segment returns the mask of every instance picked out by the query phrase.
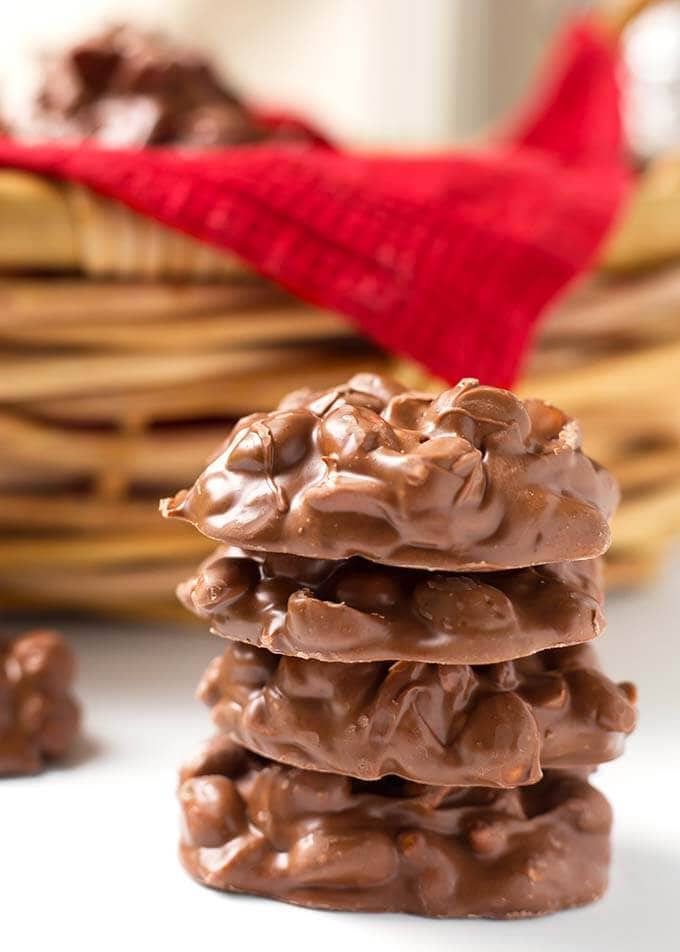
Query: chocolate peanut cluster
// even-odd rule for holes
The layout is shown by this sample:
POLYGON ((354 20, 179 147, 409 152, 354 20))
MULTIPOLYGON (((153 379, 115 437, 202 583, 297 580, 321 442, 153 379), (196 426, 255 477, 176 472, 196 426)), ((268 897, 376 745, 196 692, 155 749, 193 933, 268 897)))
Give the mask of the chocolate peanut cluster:
POLYGON ((74 656, 61 636, 51 631, 35 631, 10 640, 0 641, 0 775, 30 774, 39 771, 45 763, 58 759, 64 755, 78 730, 80 717, 78 705, 70 694, 75 670, 74 656))
POLYGON ((456 574, 382 566, 359 558, 332 561, 242 550, 222 546, 202 564, 196 575, 178 588, 178 597, 187 609, 210 623, 213 632, 225 638, 259 646, 280 654, 323 661, 360 662, 389 660, 432 661, 441 664, 489 664, 526 656, 544 649, 584 643, 598 636, 604 628, 600 563, 596 560, 532 567, 503 572, 456 574))
POLYGON ((372 781, 392 774, 422 783, 455 786, 480 785, 505 788, 534 783, 541 778, 541 768, 590 766, 612 760, 622 752, 624 738, 635 726, 636 715, 630 685, 616 685, 599 672, 594 651, 586 646, 544 652, 522 659, 483 666, 430 664, 411 662, 335 663, 278 656, 264 650, 234 643, 209 666, 199 687, 199 695, 211 709, 215 724, 248 748, 270 758, 302 768, 340 773, 372 781))
POLYGON ((177 592, 184 605, 227 641, 227 648, 209 666, 198 689, 220 733, 183 772, 179 793, 184 816, 181 853, 186 867, 198 880, 219 889, 248 892, 321 908, 405 911, 429 916, 533 916, 591 901, 607 887, 610 807, 585 779, 597 766, 618 756, 636 721, 635 690, 630 683, 615 684, 605 676, 589 643, 604 630, 599 559, 609 544, 608 521, 618 497, 614 482, 581 451, 578 426, 557 409, 467 380, 438 396, 411 392, 383 378, 363 374, 328 392, 291 394, 275 412, 243 419, 192 488, 161 504, 165 516, 188 520, 220 547, 177 592))
POLYGON ((248 416, 237 424, 225 446, 191 488, 164 502, 164 515, 189 521, 210 539, 244 548, 336 560, 358 555, 378 563, 454 572, 501 570, 602 556, 611 541, 608 522, 619 496, 612 477, 582 453, 578 424, 542 401, 521 401, 509 392, 465 380, 438 396, 412 392, 384 379, 361 373, 343 386, 321 393, 300 392, 285 398, 276 412, 248 416))
POLYGON ((306 771, 261 759, 221 734, 183 772, 179 796, 183 812, 182 859, 193 876, 214 888, 259 894, 319 908, 370 911, 392 909, 429 916, 482 916, 501 918, 540 914, 592 901, 606 889, 609 855, 610 808, 605 798, 577 774, 549 772, 534 786, 501 791, 482 787, 432 787, 393 779, 365 784, 343 776, 306 771))
POLYGON ((299 130, 281 126, 277 131, 267 128, 250 112, 237 94, 224 83, 207 60, 193 51, 171 43, 159 34, 142 32, 132 27, 124 25, 114 27, 76 45, 48 63, 44 82, 38 96, 32 126, 24 131, 37 135, 59 138, 93 139, 112 147, 178 144, 191 147, 205 148, 258 142, 278 135, 288 138, 302 135, 299 130))

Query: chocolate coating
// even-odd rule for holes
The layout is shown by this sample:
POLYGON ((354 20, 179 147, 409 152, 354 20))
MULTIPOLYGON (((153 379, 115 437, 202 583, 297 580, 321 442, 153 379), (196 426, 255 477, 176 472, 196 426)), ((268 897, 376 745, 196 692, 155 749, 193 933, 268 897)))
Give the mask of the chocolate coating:
POLYGON ((195 147, 228 146, 256 142, 272 137, 272 133, 252 116, 236 94, 224 84, 207 60, 193 51, 171 43, 159 34, 142 32, 129 26, 117 26, 78 44, 50 63, 37 102, 37 111, 31 132, 46 136, 93 139, 115 147, 178 144, 195 147))
POLYGON ((233 548, 220 548, 199 567, 198 574, 178 587, 179 600, 193 613, 209 621, 213 632, 223 637, 266 648, 275 653, 324 661, 357 662, 392 660, 427 661, 448 664, 483 664, 523 657, 544 649, 585 642, 597 636, 604 628, 599 561, 593 560, 475 575, 443 574, 379 565, 358 558, 336 562, 304 559, 298 556, 249 553, 233 548))
POLYGON ((489 571, 601 556, 611 542, 608 521, 618 496, 612 477, 581 452, 578 425, 558 410, 537 400, 523 403, 511 393, 466 380, 437 396, 406 391, 396 383, 363 373, 346 384, 320 394, 305 391, 287 396, 274 413, 249 415, 238 423, 222 450, 190 489, 162 502, 163 515, 188 521, 210 538, 239 547, 337 560, 357 555, 382 563, 448 571, 489 571))
POLYGON ((605 798, 580 777, 555 771, 533 787, 504 791, 476 788, 454 790, 420 786, 392 778, 368 784, 340 776, 305 771, 262 760, 220 736, 183 773, 179 794, 183 815, 181 857, 189 873, 207 886, 228 891, 253 893, 316 908, 359 911, 398 911, 438 917, 480 916, 506 918, 538 915, 595 900, 607 886, 611 810, 605 798))
POLYGON ((59 758, 64 754, 79 728, 79 708, 70 693, 75 667, 73 654, 61 636, 52 631, 37 631, 0 643, 0 775, 30 774, 39 771, 44 763, 59 758))
POLYGON ((538 653, 528 658, 482 666, 454 666, 406 662, 328 663, 280 656, 252 646, 233 643, 207 667, 198 694, 210 708, 215 724, 241 744, 262 755, 295 766, 373 780, 392 774, 423 783, 439 785, 475 785, 506 788, 535 783, 541 776, 541 767, 575 767, 602 763, 620 755, 625 735, 634 730, 636 715, 631 685, 616 685, 599 672, 594 651, 586 645, 538 653))

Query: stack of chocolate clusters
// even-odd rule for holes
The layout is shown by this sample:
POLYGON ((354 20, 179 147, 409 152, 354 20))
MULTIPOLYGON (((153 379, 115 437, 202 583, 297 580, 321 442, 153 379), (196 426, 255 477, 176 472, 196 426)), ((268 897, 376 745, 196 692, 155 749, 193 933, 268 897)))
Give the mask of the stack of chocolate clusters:
POLYGON ((592 901, 607 887, 611 815, 608 803, 586 780, 597 765, 618 756, 636 718, 633 686, 613 684, 601 671, 589 645, 603 628, 598 560, 609 544, 608 520, 618 497, 612 478, 581 452, 578 425, 553 407, 467 380, 437 396, 407 390, 380 377, 361 375, 328 392, 294 392, 275 412, 245 417, 194 486, 162 504, 166 516, 187 520, 222 546, 179 591, 182 601, 230 643, 223 655, 211 664, 199 688, 221 732, 183 772, 180 796, 184 813, 182 860, 195 878, 215 888, 261 894, 321 908, 403 911, 433 916, 532 916, 592 901))

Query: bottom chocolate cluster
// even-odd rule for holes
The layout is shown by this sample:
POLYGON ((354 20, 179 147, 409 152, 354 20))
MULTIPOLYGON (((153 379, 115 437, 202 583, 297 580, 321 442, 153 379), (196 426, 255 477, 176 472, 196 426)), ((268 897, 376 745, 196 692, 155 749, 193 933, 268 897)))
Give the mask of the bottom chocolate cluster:
POLYGON ((189 872, 202 883, 217 889, 262 895, 316 908, 362 911, 398 911, 437 917, 481 916, 495 918, 535 916, 590 902, 603 894, 607 884, 611 811, 607 800, 588 783, 584 772, 550 771, 536 785, 509 790, 425 786, 394 777, 369 782, 282 765, 245 750, 223 734, 214 738, 182 772, 179 794, 183 812, 182 859, 189 872))

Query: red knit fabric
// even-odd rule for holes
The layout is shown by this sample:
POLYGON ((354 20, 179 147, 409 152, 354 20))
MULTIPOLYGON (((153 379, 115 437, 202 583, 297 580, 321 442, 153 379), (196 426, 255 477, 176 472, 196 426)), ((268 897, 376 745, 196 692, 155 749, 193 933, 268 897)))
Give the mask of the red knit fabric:
POLYGON ((414 358, 449 381, 468 374, 492 384, 507 385, 513 381, 536 320, 549 301, 591 262, 621 203, 629 179, 623 155, 615 50, 585 23, 577 23, 562 37, 555 65, 540 102, 525 116, 514 135, 479 152, 414 157, 368 156, 315 146, 261 146, 198 154, 171 150, 113 151, 86 145, 28 145, 6 140, 0 142, 0 163, 81 183, 167 225, 239 255, 254 268, 312 302, 347 315, 365 333, 391 351, 414 358))

